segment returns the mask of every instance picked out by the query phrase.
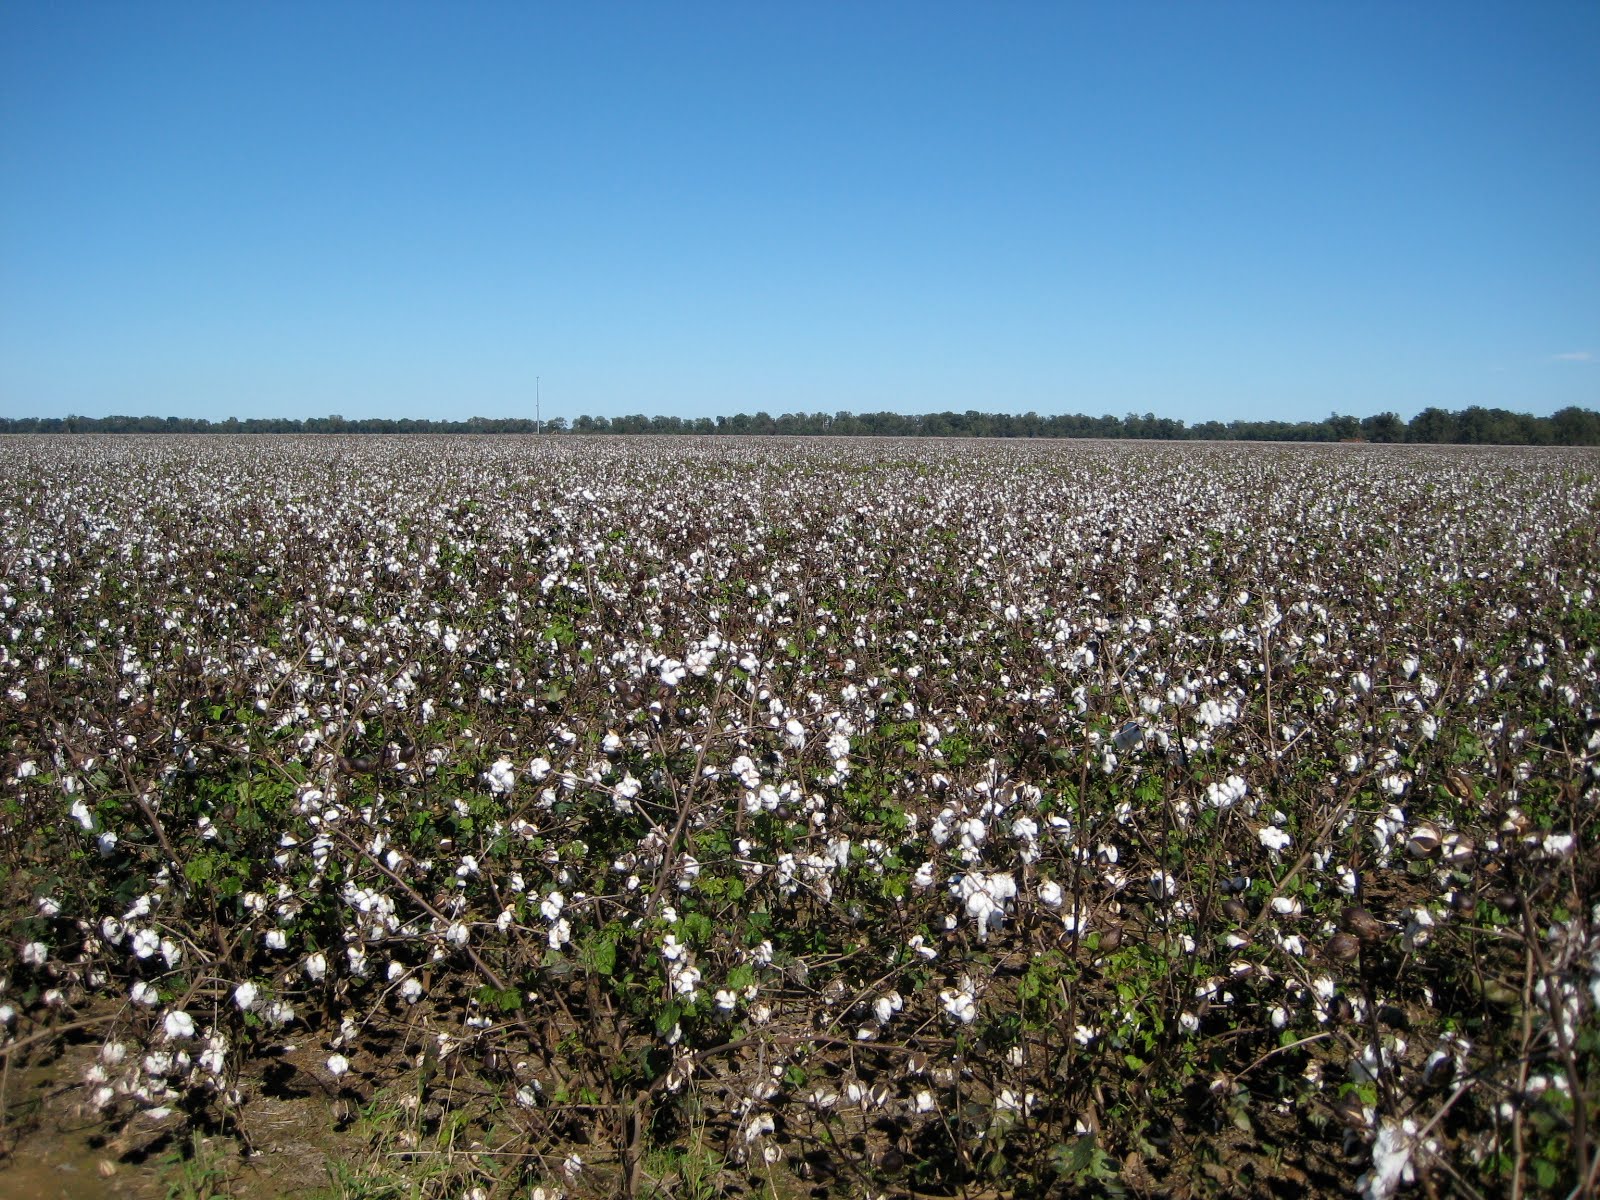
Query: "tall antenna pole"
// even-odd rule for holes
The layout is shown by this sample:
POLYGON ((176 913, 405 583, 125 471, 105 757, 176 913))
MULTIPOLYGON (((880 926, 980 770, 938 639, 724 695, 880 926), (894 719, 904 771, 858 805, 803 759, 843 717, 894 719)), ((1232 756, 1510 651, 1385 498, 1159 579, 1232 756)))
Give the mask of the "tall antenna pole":
POLYGON ((540 381, 540 377, 536 375, 536 434, 542 434, 542 423, 540 411, 540 392, 539 387, 540 381))

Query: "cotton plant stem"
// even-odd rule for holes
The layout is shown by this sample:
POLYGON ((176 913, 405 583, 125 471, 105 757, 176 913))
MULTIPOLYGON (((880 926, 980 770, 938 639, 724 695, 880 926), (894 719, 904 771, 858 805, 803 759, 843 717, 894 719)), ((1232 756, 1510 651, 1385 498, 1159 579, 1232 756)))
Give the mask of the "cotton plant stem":
POLYGON ((1523 1135, 1523 1109, 1522 1100, 1526 1093, 1530 1064, 1530 1050, 1532 1042, 1532 995, 1534 971, 1534 960, 1532 948, 1527 946, 1524 955, 1521 1046, 1518 1056, 1518 1071, 1513 1120, 1513 1161, 1512 1200, 1520 1200, 1523 1193, 1523 1175, 1526 1157, 1523 1135))
POLYGON ((1561 992, 1561 981, 1545 958, 1528 896, 1519 892, 1518 897, 1528 948, 1543 984, 1550 1022, 1567 1077, 1573 1104, 1573 1122, 1572 1143, 1577 1175, 1580 1180, 1589 1178, 1591 1171, 1584 1084, 1585 1080, 1565 1031, 1565 1015, 1561 992))

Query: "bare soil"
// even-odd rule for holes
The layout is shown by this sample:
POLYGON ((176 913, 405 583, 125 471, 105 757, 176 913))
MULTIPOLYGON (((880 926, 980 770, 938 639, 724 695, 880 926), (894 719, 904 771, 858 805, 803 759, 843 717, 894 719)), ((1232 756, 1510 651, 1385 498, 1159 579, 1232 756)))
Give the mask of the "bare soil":
POLYGON ((250 1145, 228 1132, 190 1134, 176 1114, 158 1123, 140 1115, 123 1124, 111 1124, 85 1107, 77 1081, 91 1060, 92 1045, 68 1045, 49 1060, 12 1073, 4 1090, 5 1124, 0 1139, 0 1196, 22 1200, 144 1200, 217 1194, 248 1200, 311 1195, 328 1187, 330 1159, 360 1154, 364 1148, 339 1119, 355 1110, 315 1085, 287 1055, 268 1064, 250 1092, 247 1123, 250 1145))

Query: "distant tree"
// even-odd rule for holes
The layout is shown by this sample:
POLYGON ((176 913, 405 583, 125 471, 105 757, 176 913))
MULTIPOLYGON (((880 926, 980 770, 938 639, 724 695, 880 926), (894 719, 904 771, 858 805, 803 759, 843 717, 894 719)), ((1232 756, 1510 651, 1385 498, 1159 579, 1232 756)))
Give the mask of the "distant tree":
POLYGON ((1563 445, 1600 445, 1600 414, 1572 406, 1556 411, 1549 420, 1554 442, 1563 445))
MULTIPOLYGON (((694 418, 635 414, 612 419, 582 415, 570 423, 560 417, 544 424, 550 432, 602 433, 835 435, 1143 438, 1320 441, 1359 436, 1375 442, 1600 445, 1600 413, 1572 406, 1546 417, 1472 405, 1457 414, 1431 406, 1406 423, 1390 411, 1359 419, 1335 413, 1322 421, 1207 421, 1190 427, 1175 419, 1129 413, 1123 418, 1077 414, 995 414, 973 410, 909 415, 885 411, 861 414, 792 412, 774 418, 766 413, 694 418)), ((229 417, 214 424, 207 418, 112 415, 95 419, 74 414, 64 418, 0 418, 0 433, 239 433, 250 434, 335 433, 356 434, 423 433, 527 434, 535 431, 533 420, 523 417, 436 421, 377 417, 348 420, 337 414, 307 419, 229 417)))
POLYGON ((1380 443, 1393 443, 1403 441, 1405 437, 1405 427, 1398 415, 1392 412, 1384 412, 1362 419, 1360 423, 1361 435, 1368 441, 1380 443))
POLYGON ((1487 444, 1494 440, 1497 423, 1493 414, 1483 407, 1474 405, 1462 411, 1456 419, 1455 441, 1467 444, 1487 444))
POLYGON ((1454 415, 1438 407, 1430 407, 1421 411, 1408 423, 1406 441, 1416 443, 1450 443, 1456 441, 1456 419, 1454 415))
POLYGON ((1361 436, 1361 423, 1356 417, 1332 413, 1325 423, 1329 440, 1340 440, 1351 439, 1361 436))

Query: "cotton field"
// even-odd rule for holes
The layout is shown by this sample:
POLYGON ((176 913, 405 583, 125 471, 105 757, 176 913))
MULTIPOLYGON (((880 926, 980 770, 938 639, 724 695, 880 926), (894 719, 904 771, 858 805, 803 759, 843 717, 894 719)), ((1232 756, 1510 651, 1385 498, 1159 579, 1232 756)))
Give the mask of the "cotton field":
POLYGON ((0 866, 6 894, 0 1020, 7 1069, 54 1062, 87 1111, 114 1130, 222 1129, 248 1149, 267 1062, 288 1062, 327 1097, 366 1106, 399 1096, 411 1150, 450 1152, 413 1195, 679 1195, 686 1146, 706 1151, 717 1192, 785 1195, 1138 1194, 1593 1194, 1600 1002, 1600 661, 1600 453, 1403 447, 732 439, 310 438, 16 438, 0 440, 0 866))

